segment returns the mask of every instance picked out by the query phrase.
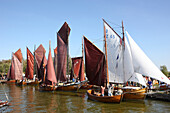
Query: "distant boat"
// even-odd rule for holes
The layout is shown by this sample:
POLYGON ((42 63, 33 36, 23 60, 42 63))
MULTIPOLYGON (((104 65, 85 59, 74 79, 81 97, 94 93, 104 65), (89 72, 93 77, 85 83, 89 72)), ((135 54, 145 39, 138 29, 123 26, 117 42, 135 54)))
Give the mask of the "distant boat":
POLYGON ((34 66, 34 56, 28 48, 27 46, 27 64, 25 76, 27 79, 27 85, 38 85, 40 81, 38 81, 37 77, 34 77, 34 69, 35 71, 34 66))
MULTIPOLYGON (((84 40, 85 56, 85 63, 86 75, 89 81, 89 84, 100 86, 104 86, 105 83, 106 85, 106 76, 107 78, 106 71, 105 54, 101 51, 94 45, 85 37, 84 36, 84 40)), ((87 94, 89 99, 101 102, 118 103, 120 103, 123 96, 122 94, 115 95, 109 96, 108 97, 105 93, 103 97, 100 92, 98 92, 96 93, 94 89, 89 89, 91 90, 87 90, 87 94)), ((108 78, 108 82, 109 84, 109 80, 108 78)))
POLYGON ((46 69, 47 70, 45 75, 44 73, 45 79, 44 77, 45 81, 44 79, 43 82, 40 86, 40 90, 45 91, 52 91, 56 90, 57 86, 56 88, 56 84, 57 82, 54 68, 51 52, 51 45, 50 43, 49 52, 48 59, 46 69))
POLYGON ((5 83, 12 84, 10 83, 14 84, 15 84, 15 83, 18 79, 19 81, 23 80, 23 69, 22 60, 22 56, 21 49, 17 49, 19 50, 14 53, 12 53, 11 65, 8 71, 7 77, 8 81, 5 83))
POLYGON ((69 54, 68 41, 69 43, 68 37, 70 33, 70 29, 71 30, 67 23, 65 22, 58 32, 57 35, 57 74, 58 86, 57 90, 68 91, 75 91, 79 88, 79 84, 78 83, 68 82, 69 80, 67 79, 70 79, 66 77, 66 67, 67 69, 67 74, 69 71, 69 67, 68 62, 69 54))
POLYGON ((85 80, 84 65, 83 57, 76 57, 72 58, 72 66, 70 80, 73 80, 74 77, 75 81, 77 81, 81 83, 80 88, 81 89, 88 89, 92 88, 93 85, 91 85, 87 84, 88 80, 85 80))
POLYGON ((46 51, 42 44, 38 45, 40 46, 35 50, 35 60, 36 64, 35 62, 36 66, 35 65, 36 69, 35 72, 36 70, 36 76, 40 82, 41 81, 44 80, 44 73, 46 72, 46 68, 45 71, 43 65, 46 66, 47 64, 47 60, 45 55, 46 51))

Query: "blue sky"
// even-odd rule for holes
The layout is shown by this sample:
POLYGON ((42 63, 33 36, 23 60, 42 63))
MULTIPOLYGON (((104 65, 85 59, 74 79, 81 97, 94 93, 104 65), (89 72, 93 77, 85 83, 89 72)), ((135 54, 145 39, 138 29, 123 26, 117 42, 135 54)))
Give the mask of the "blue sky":
POLYGON ((56 33, 60 28, 65 21, 68 23, 71 29, 69 40, 70 53, 71 57, 80 56, 81 54, 81 50, 82 36, 85 35, 88 39, 92 41, 103 51, 103 24, 102 17, 121 35, 121 29, 116 26, 115 24, 121 25, 121 22, 123 19, 125 28, 129 33, 135 41, 142 49, 151 60, 159 67, 162 65, 166 65, 169 71, 170 69, 170 44, 169 46, 170 40, 169 34, 170 28, 170 17, 169 13, 170 9, 170 1, 166 0, 163 1, 159 0, 118 0, 120 1, 112 0, 65 0, 61 1, 57 0, 49 0, 51 1, 43 0, 0 0, 0 60, 5 59, 10 59, 12 52, 18 51, 17 49, 21 48, 24 58, 26 58, 26 46, 33 52, 35 43, 37 48, 42 43, 47 51, 45 56, 48 56, 49 44, 49 40, 51 40, 51 45, 53 49, 57 46, 57 42, 56 33))

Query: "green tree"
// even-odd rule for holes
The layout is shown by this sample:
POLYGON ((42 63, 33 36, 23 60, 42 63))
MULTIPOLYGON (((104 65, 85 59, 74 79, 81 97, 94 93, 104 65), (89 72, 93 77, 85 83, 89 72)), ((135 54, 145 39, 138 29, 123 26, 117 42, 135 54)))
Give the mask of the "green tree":
POLYGON ((67 67, 66 70, 66 74, 69 75, 71 74, 72 62, 71 57, 69 57, 69 62, 68 60, 69 66, 69 72, 67 74, 67 67))
POLYGON ((167 77, 169 74, 169 73, 166 66, 164 65, 159 67, 161 68, 160 69, 164 75, 165 74, 167 77))
POLYGON ((0 64, 0 71, 2 74, 3 70, 3 64, 0 64))
POLYGON ((23 58, 23 73, 25 73, 26 72, 27 60, 24 60, 23 58))

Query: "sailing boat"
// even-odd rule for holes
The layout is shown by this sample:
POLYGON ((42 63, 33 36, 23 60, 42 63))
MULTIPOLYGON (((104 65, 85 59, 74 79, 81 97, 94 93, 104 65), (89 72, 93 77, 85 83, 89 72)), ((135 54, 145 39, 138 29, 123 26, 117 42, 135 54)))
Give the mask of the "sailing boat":
POLYGON ((34 53, 35 55, 35 60, 36 64, 35 62, 36 66, 36 76, 40 82, 41 81, 44 79, 44 75, 46 71, 46 68, 44 71, 44 66, 48 65, 47 64, 47 60, 45 55, 46 51, 41 43, 40 46, 36 49, 34 53))
MULTIPOLYGON (((139 83, 146 87, 146 84, 143 78, 142 74, 150 77, 155 78, 161 81, 162 80, 157 78, 163 78, 164 82, 168 83, 168 81, 165 76, 166 75, 162 75, 160 71, 150 60, 137 45, 133 40, 127 32, 127 34, 129 41, 130 45, 129 45, 127 40, 125 36, 124 38, 124 30, 123 23, 122 21, 123 40, 121 38, 110 26, 103 18, 105 29, 105 33, 107 38, 108 46, 108 53, 109 59, 113 62, 109 62, 109 68, 111 73, 110 76, 114 76, 115 79, 112 80, 112 82, 117 83, 126 83, 127 81, 131 81, 139 83), (152 73, 156 71, 158 73, 152 73), (149 66, 148 64, 149 62, 149 66)), ((133 87, 123 87, 124 95, 124 99, 144 99, 146 95, 145 94, 147 90, 145 89, 147 88, 133 87)))
MULTIPOLYGON (((145 83, 143 78, 142 75, 135 73, 133 67, 131 55, 128 43, 129 42, 125 41, 126 39, 124 36, 124 27, 122 27, 123 33, 123 41, 122 39, 111 27, 103 18, 104 25, 107 44, 108 53, 108 57, 109 63, 108 61, 109 77, 113 78, 110 81, 110 82, 120 84, 124 84, 128 81, 132 81, 140 83, 142 82, 146 87, 146 83, 145 83), (137 79, 140 77, 142 79, 137 79)), ((126 87, 122 88, 124 92, 124 96, 122 97, 125 99, 143 99, 145 98, 146 88, 134 87, 126 87)))
POLYGON ((28 48, 27 46, 27 64, 25 76, 27 79, 27 85, 35 85, 39 84, 39 82, 36 78, 34 81, 34 56, 28 48))
POLYGON ((16 81, 17 80, 22 80, 23 78, 23 74, 22 76, 23 72, 22 68, 23 70, 22 65, 22 56, 21 49, 17 49, 19 50, 14 53, 12 53, 11 65, 8 71, 7 77, 8 81, 5 83, 12 84, 10 83, 14 84, 16 81))
POLYGON ((69 71, 68 63, 69 53, 68 44, 69 40, 68 42, 68 37, 70 33, 70 29, 71 30, 67 23, 65 22, 58 32, 57 35, 57 55, 58 53, 57 58, 57 74, 58 86, 57 90, 70 91, 75 91, 79 88, 79 84, 73 82, 71 83, 68 82, 68 78, 66 76, 66 67, 67 69, 67 74, 69 71))
POLYGON ((85 80, 84 69, 84 64, 83 57, 75 57, 73 58, 72 59, 72 66, 70 80, 73 80, 73 78, 77 80, 77 81, 81 83, 81 85, 80 89, 88 89, 92 88, 93 85, 91 85, 87 84, 88 80, 85 80))
MULTIPOLYGON (((89 84, 100 86, 104 86, 104 85, 106 82, 106 76, 107 78, 106 71, 106 65, 104 65, 108 63, 105 63, 105 54, 101 51, 94 45, 85 37, 84 38, 85 57, 85 63, 86 75, 89 81, 89 84)), ((94 89, 89 89, 91 90, 87 90, 88 98, 92 100, 103 102, 118 103, 120 103, 121 100, 123 95, 119 94, 118 95, 106 96, 107 95, 101 96, 101 93, 95 93, 94 89)), ((109 79, 108 82, 109 84, 109 79)))
MULTIPOLYGON (((162 82, 164 82, 168 84, 170 84, 170 82, 168 78, 157 68, 154 64, 146 55, 135 42, 128 33, 129 32, 126 32, 129 42, 130 49, 131 55, 133 66, 134 72, 140 74, 140 75, 144 75, 148 77, 150 77, 154 79, 156 79, 162 82)), ((143 97, 141 96, 143 95, 136 95, 133 93, 127 93, 127 88, 123 88, 126 90, 124 96, 125 99, 133 99, 137 98, 137 99, 141 97, 139 96, 143 97)), ((128 90, 130 90, 129 87, 128 90)), ((141 80, 143 79, 138 79, 141 80)), ((140 83, 139 81, 138 83, 140 83)), ((141 90, 140 92, 142 92, 141 90)))
POLYGON ((51 41, 50 43, 49 52, 47 64, 46 68, 47 72, 46 70, 46 76, 44 78, 43 83, 40 87, 40 90, 43 91, 52 91, 56 90, 57 86, 56 88, 56 84, 57 82, 54 68, 51 52, 51 41))

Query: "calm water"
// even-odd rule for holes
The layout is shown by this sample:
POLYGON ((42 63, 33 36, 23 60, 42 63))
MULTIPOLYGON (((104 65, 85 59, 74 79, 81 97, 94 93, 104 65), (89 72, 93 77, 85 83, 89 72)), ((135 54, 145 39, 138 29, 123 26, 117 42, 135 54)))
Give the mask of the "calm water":
POLYGON ((87 96, 84 89, 84 92, 83 90, 77 93, 69 92, 63 92, 59 91, 51 92, 40 92, 37 87, 33 86, 29 86, 19 87, 14 85, 10 85, 4 84, 0 86, 0 99, 3 100, 5 99, 5 95, 3 89, 4 88, 6 92, 9 97, 10 103, 12 105, 0 108, 0 112, 24 113, 28 112, 32 113, 36 112, 49 112, 54 113, 59 112, 63 113, 70 112, 76 113, 89 112, 93 112, 97 113, 102 112, 100 113, 115 112, 120 113, 122 112, 127 113, 136 112, 141 113, 145 112, 152 113, 150 112, 169 113, 170 111, 170 102, 157 101, 153 100, 135 101, 128 101, 122 102, 119 104, 113 104, 103 103, 92 101, 87 99, 87 96))

